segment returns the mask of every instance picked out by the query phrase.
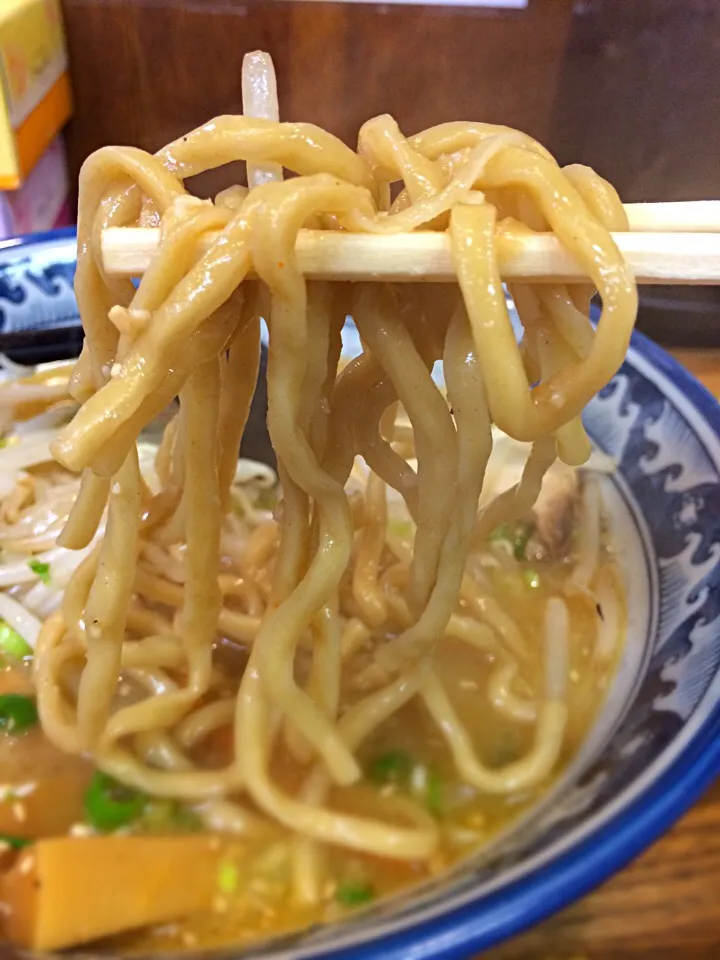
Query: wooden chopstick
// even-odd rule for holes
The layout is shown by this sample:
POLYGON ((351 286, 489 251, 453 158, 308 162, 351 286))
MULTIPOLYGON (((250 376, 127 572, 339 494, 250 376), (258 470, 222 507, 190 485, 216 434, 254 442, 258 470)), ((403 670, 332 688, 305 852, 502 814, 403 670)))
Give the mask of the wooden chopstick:
POLYGON ((646 203, 629 203, 624 205, 631 231, 674 233, 684 232, 697 233, 709 232, 714 233, 720 232, 720 201, 689 201, 646 203))
MULTIPOLYGON (((637 203, 625 205, 630 231, 613 235, 639 283, 712 284, 720 282, 720 201, 637 203)), ((424 231, 398 235, 375 235, 306 230, 300 232, 296 248, 301 271, 310 279, 415 281, 423 279, 434 281, 451 281, 455 279, 447 234, 424 231)), ((521 238, 498 236, 496 245, 501 275, 508 280, 558 281, 577 282, 586 275, 552 234, 536 234, 521 238)), ((143 274, 159 241, 158 229, 114 228, 105 231, 102 238, 102 254, 105 271, 112 275, 139 276, 143 274)), ((214 239, 211 234, 204 240, 207 247, 214 239)))
MULTIPOLYGON (((416 281, 455 281, 448 236, 440 232, 422 231, 392 236, 304 230, 299 233, 296 249, 300 268, 308 279, 416 281)), ((662 284, 720 284, 720 233, 628 232, 613 234, 614 238, 639 283, 662 284)), ((507 280, 531 280, 535 282, 579 282, 587 275, 552 234, 534 234, 521 239, 498 236, 496 246, 501 276, 507 280)), ((159 230, 154 228, 112 228, 104 231, 101 241, 103 267, 109 275, 139 277, 144 273, 159 242, 159 230)), ((203 241, 207 247, 215 237, 210 234, 203 241)))

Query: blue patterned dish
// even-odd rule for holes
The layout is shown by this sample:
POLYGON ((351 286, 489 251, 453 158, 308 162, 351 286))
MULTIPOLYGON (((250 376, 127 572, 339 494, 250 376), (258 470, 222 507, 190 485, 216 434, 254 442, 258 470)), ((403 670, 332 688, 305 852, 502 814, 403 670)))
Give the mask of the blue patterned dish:
POLYGON ((0 242, 0 334, 14 333, 27 330, 42 330, 52 327, 77 327, 80 323, 78 311, 72 288, 76 257, 76 237, 74 227, 20 238, 15 238, 0 242))
MULTIPOLYGON (((375 957, 387 960, 465 957, 517 932, 579 897, 647 846, 681 814, 720 770, 720 407, 694 379, 651 342, 637 333, 623 368, 587 411, 586 424, 596 445, 618 461, 617 474, 602 480, 604 500, 621 541, 629 601, 628 646, 606 705, 586 746, 551 794, 490 847, 449 874, 370 909, 350 921, 276 939, 251 953, 279 958, 375 957)), ((0 247, 0 332, 78 323, 70 286, 75 254, 72 231, 8 242, 0 247)))

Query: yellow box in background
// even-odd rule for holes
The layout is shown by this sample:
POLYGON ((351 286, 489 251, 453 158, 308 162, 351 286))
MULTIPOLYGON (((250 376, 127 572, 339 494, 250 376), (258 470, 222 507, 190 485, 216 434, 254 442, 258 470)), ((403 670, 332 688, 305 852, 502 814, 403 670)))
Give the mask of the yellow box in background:
POLYGON ((0 0, 0 190, 11 190, 19 187, 71 114, 70 86, 67 71, 67 57, 58 0, 0 0))

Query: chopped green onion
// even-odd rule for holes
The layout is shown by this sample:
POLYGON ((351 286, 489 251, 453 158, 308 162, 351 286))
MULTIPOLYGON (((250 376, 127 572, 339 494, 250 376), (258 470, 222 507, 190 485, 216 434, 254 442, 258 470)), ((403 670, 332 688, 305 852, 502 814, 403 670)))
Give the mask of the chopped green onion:
POLYGON ((10 734, 15 734, 23 732, 36 724, 38 720, 37 708, 34 700, 24 695, 16 694, 5 694, 0 697, 0 731, 10 734))
POLYGON ((50 567, 50 563, 40 561, 33 558, 28 561, 29 568, 38 576, 41 581, 47 585, 49 585, 51 580, 50 567))
POLYGON ((521 561, 526 559, 526 549, 533 532, 533 525, 529 523, 523 523, 516 527, 513 540, 513 553, 516 560, 521 561))
POLYGON ((30 845, 32 841, 26 838, 9 835, 0 833, 0 846, 6 845, 15 850, 21 849, 30 845))
POLYGON ((526 586, 532 589, 536 589, 540 587, 541 581, 539 573, 534 569, 530 568, 523 571, 523 578, 526 586))
POLYGON ((21 635, 4 620, 0 620, 0 652, 5 654, 16 660, 21 660, 33 654, 33 649, 21 635))
POLYGON ((363 881, 341 883, 335 893, 335 898, 337 902, 346 907, 353 907, 362 905, 370 902, 374 899, 375 893, 371 884, 363 881))
POLYGON ((115 779, 100 771, 96 771, 86 792, 84 800, 85 813, 90 824, 100 832, 109 832, 133 822, 141 816, 148 802, 147 796, 133 789, 118 783, 115 779))
POLYGON ((506 540, 510 540, 513 538, 513 534, 509 524, 503 523, 497 527, 490 533, 489 538, 490 541, 506 540))
POLYGON ((375 782, 381 784, 392 782, 396 783, 406 781, 410 775, 413 767, 413 762, 410 756, 405 751, 393 750, 380 755, 373 760, 369 768, 369 776, 375 782))
POLYGON ((526 550, 534 529, 533 524, 528 522, 520 522, 512 526, 507 523, 502 524, 493 530, 489 536, 490 541, 508 540, 512 545, 512 549, 515 559, 519 561, 526 559, 526 550))
POLYGON ((0 440, 0 448, 3 448, 7 447, 9 442, 9 438, 5 437, 1 437, 0 440))
POLYGON ((240 876, 238 868, 234 863, 229 862, 225 862, 220 865, 218 873, 218 888, 221 893, 228 895, 235 893, 239 885, 240 876))
POLYGON ((150 832, 194 832, 201 829, 201 822, 194 812, 175 800, 160 798, 156 798, 148 801, 143 811, 141 828, 150 832))
POLYGON ((443 791, 442 780, 437 771, 431 769, 428 775, 426 793, 426 803, 429 811, 435 816, 440 816, 442 812, 443 802, 443 791))

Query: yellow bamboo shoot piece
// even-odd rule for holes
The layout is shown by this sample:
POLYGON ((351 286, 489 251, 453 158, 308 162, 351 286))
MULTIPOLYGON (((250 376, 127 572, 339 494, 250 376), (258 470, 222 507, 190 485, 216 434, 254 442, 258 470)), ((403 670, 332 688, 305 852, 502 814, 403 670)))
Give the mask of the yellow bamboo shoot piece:
POLYGON ((0 878, 0 899, 4 904, 4 938, 29 949, 52 950, 84 943, 113 934, 173 920, 211 909, 218 892, 218 880, 221 863, 241 849, 236 841, 207 834, 169 837, 105 836, 83 838, 69 837, 42 840, 20 853, 11 869, 0 878))

